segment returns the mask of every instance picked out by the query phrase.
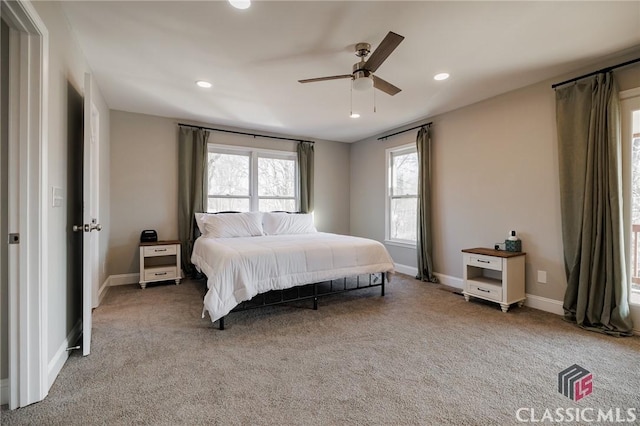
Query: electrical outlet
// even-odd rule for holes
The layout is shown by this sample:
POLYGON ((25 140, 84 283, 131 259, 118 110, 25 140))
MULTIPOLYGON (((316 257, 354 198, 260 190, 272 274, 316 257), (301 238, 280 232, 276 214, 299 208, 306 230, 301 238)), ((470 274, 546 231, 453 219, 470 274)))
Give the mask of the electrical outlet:
POLYGON ((546 271, 538 270, 537 275, 538 273, 537 281, 540 283, 547 283, 547 273, 546 271))

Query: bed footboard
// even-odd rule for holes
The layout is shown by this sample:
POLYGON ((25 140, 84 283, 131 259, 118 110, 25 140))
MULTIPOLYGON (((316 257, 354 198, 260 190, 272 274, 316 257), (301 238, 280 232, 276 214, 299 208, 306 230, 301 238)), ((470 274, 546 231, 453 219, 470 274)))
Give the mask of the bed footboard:
MULTIPOLYGON (((377 287, 381 287, 381 296, 385 296, 385 287, 386 277, 384 272, 365 275, 369 279, 363 279, 362 276, 352 277, 346 277, 341 279, 318 283, 307 284, 287 289, 279 290, 275 290, 255 296, 252 300, 241 303, 230 312, 236 312, 293 302, 312 299, 314 311, 318 309, 318 299, 325 296, 377 287)), ((226 316, 218 319, 218 325, 220 330, 224 330, 226 316)))

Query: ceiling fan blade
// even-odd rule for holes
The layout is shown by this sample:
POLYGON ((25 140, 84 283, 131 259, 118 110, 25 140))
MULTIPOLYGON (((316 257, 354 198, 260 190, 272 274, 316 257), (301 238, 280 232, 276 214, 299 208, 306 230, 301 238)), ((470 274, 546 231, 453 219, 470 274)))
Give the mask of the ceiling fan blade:
POLYGON ((374 87, 392 96, 393 96, 401 91, 401 89, 386 81, 374 75, 371 77, 373 77, 374 87))
POLYGON ((349 78, 353 78, 353 74, 345 74, 343 75, 338 75, 325 77, 315 78, 310 79, 298 80, 301 83, 308 83, 321 81, 332 80, 349 78))
POLYGON ((379 67, 404 39, 404 37, 393 32, 389 32, 367 61, 364 68, 374 73, 379 67))

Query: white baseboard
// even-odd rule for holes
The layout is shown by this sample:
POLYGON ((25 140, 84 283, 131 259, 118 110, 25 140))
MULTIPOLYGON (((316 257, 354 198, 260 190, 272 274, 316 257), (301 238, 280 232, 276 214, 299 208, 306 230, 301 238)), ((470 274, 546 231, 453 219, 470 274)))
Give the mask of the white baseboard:
POLYGON ((526 294, 525 306, 563 316, 564 315, 563 302, 556 300, 530 294, 526 294))
POLYGON ((82 320, 78 318, 78 320, 73 328, 62 343, 54 356, 50 361, 48 365, 48 388, 50 388, 53 384, 69 356, 69 352, 66 349, 77 342, 82 330, 82 320))
POLYGON ((7 378, 5 379, 1 379, 0 382, 0 405, 4 405, 9 404, 9 379, 7 378))
MULTIPOLYGON (((463 289, 463 281, 462 279, 435 272, 434 274, 438 279, 440 283, 454 288, 463 289)), ((418 275, 418 269, 415 267, 399 264, 396 263, 394 266, 396 271, 397 272, 408 275, 414 277, 418 275)))
POLYGON ((418 271, 416 267, 413 267, 396 263, 395 262, 394 267, 396 272, 415 277, 417 275, 418 271))
MULTIPOLYGON (((556 300, 530 294, 526 294, 525 306, 559 315, 564 315, 563 302, 556 300)), ((99 298, 101 303, 108 290, 108 287, 115 286, 133 284, 139 283, 139 273, 129 273, 129 274, 110 275, 100 289, 100 294, 99 298)), ((435 272, 434 274, 439 280, 441 284, 462 290, 464 288, 463 279, 435 272)), ((414 277, 417 275, 418 271, 416 267, 395 263, 394 265, 396 272, 408 275, 414 277)), ((640 330, 634 330, 636 334, 640 334, 640 330)))
MULTIPOLYGON (((563 302, 556 300, 530 294, 526 294, 525 306, 559 315, 564 315, 563 302)), ((435 273, 441 283, 448 286, 462 290, 464 287, 464 283, 463 279, 438 273, 435 273)))
POLYGON ((100 306, 104 298, 108 292, 111 281, 111 276, 108 276, 100 287, 98 293, 98 306, 100 306))
POLYGON ((441 284, 451 287, 459 289, 463 289, 464 287, 463 280, 460 278, 454 277, 439 273, 434 273, 434 274, 438 279, 441 284))
MULTIPOLYGON (((103 285, 104 286, 106 285, 110 287, 115 286, 134 284, 139 284, 140 280, 140 273, 127 273, 129 274, 124 274, 110 275, 103 285)), ((181 270, 180 276, 184 278, 185 276, 184 271, 181 270)))
MULTIPOLYGON (((535 295, 527 294, 526 297, 525 305, 532 308, 548 312, 559 315, 564 315, 563 304, 564 302, 535 295)), ((462 278, 455 277, 435 272, 434 274, 438 279, 441 284, 462 290, 464 287, 464 283, 462 278)), ((413 276, 417 276, 417 268, 399 264, 395 264, 396 271, 405 274, 413 276)))
POLYGON ((123 274, 113 275, 109 276, 108 280, 109 282, 108 286, 114 286, 134 284, 139 284, 139 277, 140 277, 139 273, 130 273, 128 274, 123 274))

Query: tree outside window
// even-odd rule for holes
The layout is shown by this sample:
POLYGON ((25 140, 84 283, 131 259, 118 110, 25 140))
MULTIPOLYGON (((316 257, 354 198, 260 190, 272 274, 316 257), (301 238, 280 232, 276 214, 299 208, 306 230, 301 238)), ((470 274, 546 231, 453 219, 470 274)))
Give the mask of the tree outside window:
POLYGON ((416 146, 410 145, 388 151, 388 183, 387 240, 415 244, 417 237, 417 210, 418 176, 418 160, 416 146))
POLYGON ((210 145, 208 156, 208 193, 207 212, 232 211, 296 211, 298 204, 297 177, 297 159, 295 153, 244 148, 239 149, 222 147, 218 145, 210 145))

